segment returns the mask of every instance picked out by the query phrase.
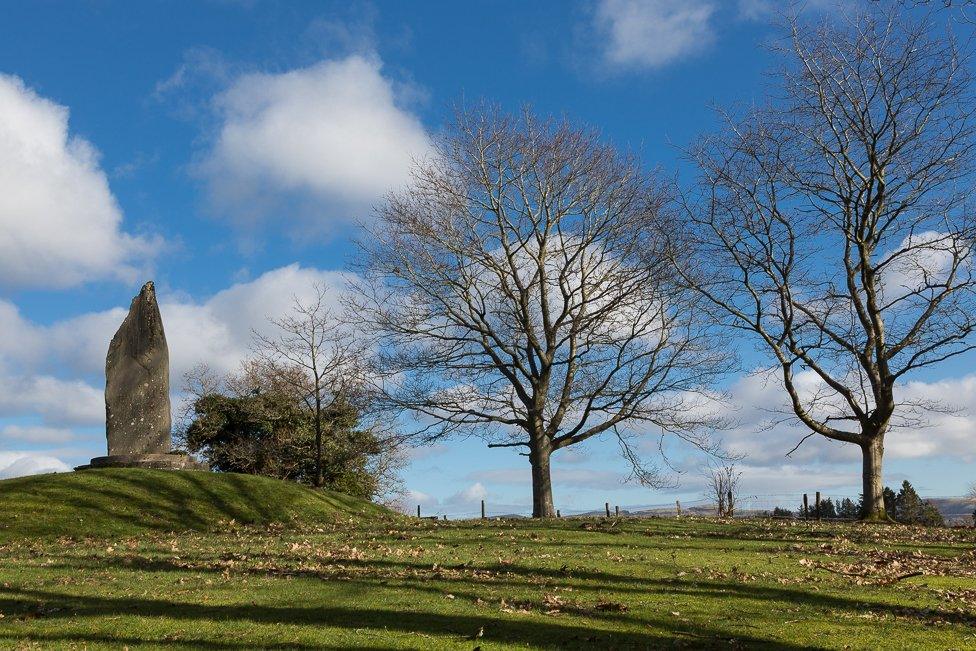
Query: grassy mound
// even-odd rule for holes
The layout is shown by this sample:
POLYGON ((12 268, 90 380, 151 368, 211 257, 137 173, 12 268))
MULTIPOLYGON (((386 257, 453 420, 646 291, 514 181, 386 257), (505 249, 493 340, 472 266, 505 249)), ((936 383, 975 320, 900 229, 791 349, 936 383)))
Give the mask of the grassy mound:
POLYGON ((329 491, 312 489, 291 483, 264 477, 237 474, 136 469, 102 469, 69 473, 32 476, 0 481, 0 542, 26 537, 50 536, 123 536, 152 531, 208 531, 221 528, 231 520, 245 524, 281 523, 298 525, 331 522, 342 516, 378 517, 392 514, 387 509, 360 499, 329 491))

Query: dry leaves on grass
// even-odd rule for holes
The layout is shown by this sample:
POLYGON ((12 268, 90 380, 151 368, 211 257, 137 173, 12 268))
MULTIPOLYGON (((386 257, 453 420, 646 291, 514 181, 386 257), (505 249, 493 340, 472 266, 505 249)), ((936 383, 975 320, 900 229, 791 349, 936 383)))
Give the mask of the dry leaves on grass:
POLYGON ((939 576, 976 578, 976 550, 972 550, 959 556, 939 556, 926 554, 919 550, 905 551, 872 549, 868 550, 840 550, 829 545, 822 545, 820 551, 825 556, 858 556, 853 562, 826 562, 805 558, 799 559, 799 564, 806 567, 825 570, 851 578, 858 585, 876 584, 885 585, 916 576, 939 576))
POLYGON ((590 604, 575 600, 568 599, 555 593, 545 593, 539 602, 528 600, 517 600, 509 601, 503 598, 500 603, 501 610, 508 613, 523 614, 539 611, 547 615, 556 616, 563 614, 582 615, 586 616, 598 613, 621 613, 629 611, 629 607, 623 603, 602 599, 590 604))

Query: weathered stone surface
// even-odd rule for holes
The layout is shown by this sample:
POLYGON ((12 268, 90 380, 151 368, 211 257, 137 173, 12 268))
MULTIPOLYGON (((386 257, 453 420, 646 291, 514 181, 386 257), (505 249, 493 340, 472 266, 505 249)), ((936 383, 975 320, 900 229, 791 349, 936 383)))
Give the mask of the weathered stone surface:
POLYGON ((196 461, 187 455, 181 454, 126 454, 93 458, 88 465, 77 467, 76 470, 83 470, 95 468, 129 467, 175 470, 209 470, 207 465, 196 461))
POLYGON ((132 302, 127 316, 111 341, 106 361, 106 386, 105 390, 108 456, 168 454, 171 449, 171 408, 169 392, 169 358, 167 344, 153 283, 148 281, 132 302))

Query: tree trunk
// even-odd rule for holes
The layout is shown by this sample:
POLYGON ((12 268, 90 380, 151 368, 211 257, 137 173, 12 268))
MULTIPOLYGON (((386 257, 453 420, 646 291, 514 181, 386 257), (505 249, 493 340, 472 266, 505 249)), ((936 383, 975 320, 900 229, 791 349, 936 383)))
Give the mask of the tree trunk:
POLYGON ((315 443, 316 449, 314 487, 322 487, 322 433, 321 400, 316 396, 315 431, 315 443))
POLYGON ((533 518, 539 518, 554 517, 555 513, 553 504, 550 467, 551 450, 545 444, 539 444, 532 449, 529 455, 532 473, 533 509, 533 518))
POLYGON ((882 464, 883 456, 883 443, 884 437, 883 433, 871 437, 868 442, 862 445, 863 468, 862 472, 863 486, 863 500, 861 518, 868 521, 886 521, 890 519, 886 512, 883 496, 882 464))

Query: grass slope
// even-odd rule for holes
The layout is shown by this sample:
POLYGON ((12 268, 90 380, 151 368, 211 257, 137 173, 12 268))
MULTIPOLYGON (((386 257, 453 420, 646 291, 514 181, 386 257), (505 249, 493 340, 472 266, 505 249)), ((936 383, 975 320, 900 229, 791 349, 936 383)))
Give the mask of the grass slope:
POLYGON ((851 524, 685 519, 438 522, 341 516, 332 524, 296 529, 233 526, 216 533, 151 534, 102 540, 17 540, 0 546, 0 647, 215 649, 287 648, 460 649, 575 648, 976 649, 976 531, 851 524))
POLYGON ((335 517, 354 514, 371 516, 392 515, 388 510, 365 501, 329 491, 315 491, 292 483, 256 476, 219 473, 133 469, 102 469, 79 472, 33 476, 0 481, 0 542, 37 536, 126 536, 152 531, 213 530, 224 526, 227 521, 262 524, 275 523, 310 524, 335 521, 335 517))

